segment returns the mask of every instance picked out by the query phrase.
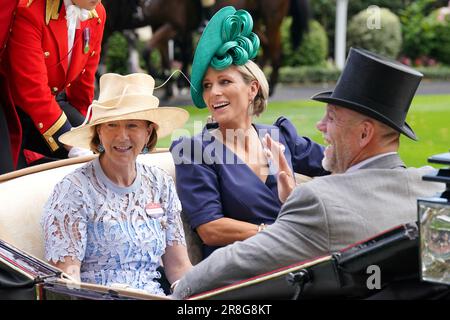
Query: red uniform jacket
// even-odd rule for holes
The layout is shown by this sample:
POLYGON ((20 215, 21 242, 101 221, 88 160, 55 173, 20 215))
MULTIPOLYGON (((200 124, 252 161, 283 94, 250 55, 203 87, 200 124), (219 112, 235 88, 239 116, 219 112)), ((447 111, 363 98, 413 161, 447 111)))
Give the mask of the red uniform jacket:
MULTIPOLYGON (((70 130, 70 124, 55 99, 55 95, 66 89, 68 101, 85 116, 94 96, 95 75, 99 62, 102 39, 106 16, 105 10, 101 3, 91 13, 91 18, 82 22, 80 28, 76 31, 70 66, 68 68, 68 44, 67 21, 65 17, 65 7, 62 0, 20 0, 11 34, 2 65, 7 77, 12 100, 8 107, 15 109, 16 105, 29 115, 40 132, 44 137, 50 149, 54 151, 60 147, 57 142, 57 138, 63 133, 70 130), (90 28, 87 36, 86 28, 90 28)), ((14 161, 16 162, 20 148, 15 142, 21 140, 21 128, 10 132, 11 136, 14 161)))
POLYGON ((19 0, 3 0, 2 3, 0 13, 0 59, 4 50, 9 33, 13 20, 14 12, 17 7, 19 0))
MULTIPOLYGON (((1 63, 6 46, 7 41, 12 27, 13 19, 19 0, 2 0, 2 3, 0 13, 0 61, 1 63)), ((10 131, 13 131, 20 127, 20 123, 17 115, 15 111, 5 107, 5 114, 8 125, 10 131)), ((10 99, 9 93, 6 85, 6 75, 3 74, 0 67, 0 104, 5 105, 10 99)), ((16 145, 19 144, 20 146, 20 141, 17 135, 15 135, 15 139, 10 138, 16 145)))

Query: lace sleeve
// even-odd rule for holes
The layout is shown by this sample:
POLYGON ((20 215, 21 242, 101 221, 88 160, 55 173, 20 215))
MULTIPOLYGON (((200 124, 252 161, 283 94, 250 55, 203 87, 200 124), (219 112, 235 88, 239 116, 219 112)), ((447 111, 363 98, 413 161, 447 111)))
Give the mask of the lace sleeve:
POLYGON ((87 221, 85 208, 86 206, 81 189, 75 182, 66 177, 56 185, 44 208, 41 224, 43 229, 45 249, 45 258, 55 263, 59 261, 65 262, 64 257, 69 256, 83 262, 86 246, 86 229, 87 221))
POLYGON ((172 246, 176 244, 182 244, 186 246, 185 237, 182 220, 181 219, 181 205, 180 201, 176 192, 175 185, 173 180, 170 176, 166 175, 165 177, 164 190, 161 196, 162 203, 164 207, 164 210, 167 214, 167 224, 168 226, 166 232, 167 245, 172 246))

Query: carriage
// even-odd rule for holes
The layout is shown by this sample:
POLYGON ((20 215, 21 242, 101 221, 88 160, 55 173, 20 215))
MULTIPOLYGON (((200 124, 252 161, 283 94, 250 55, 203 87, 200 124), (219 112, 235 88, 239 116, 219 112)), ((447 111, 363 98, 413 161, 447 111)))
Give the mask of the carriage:
MULTIPOLYGON (((223 287, 189 297, 192 300, 217 299, 319 299, 328 298, 351 299, 399 299, 440 298, 449 297, 450 289, 449 283, 422 282, 419 251, 421 244, 419 226, 414 223, 398 226, 373 237, 327 255, 303 261, 223 287)), ((25 299, 40 300, 63 299, 112 299, 163 300, 169 298, 148 294, 142 291, 125 287, 108 287, 94 284, 75 282, 60 270, 46 263, 43 258, 43 238, 39 222, 43 207, 55 184, 67 174, 95 156, 87 156, 48 163, 6 174, 0 176, 0 200, 2 204, 0 211, 0 299, 25 299)), ((150 154, 138 156, 138 161, 163 168, 174 178, 174 165, 170 152, 165 149, 159 149, 150 154)), ((190 258, 194 265, 201 260, 200 242, 198 237, 185 223, 186 239, 190 258)), ((448 220, 434 222, 429 225, 439 232, 448 231, 448 220)), ((450 163, 450 153, 446 159, 442 163, 450 163)), ((446 268, 448 274, 449 264, 446 268)))

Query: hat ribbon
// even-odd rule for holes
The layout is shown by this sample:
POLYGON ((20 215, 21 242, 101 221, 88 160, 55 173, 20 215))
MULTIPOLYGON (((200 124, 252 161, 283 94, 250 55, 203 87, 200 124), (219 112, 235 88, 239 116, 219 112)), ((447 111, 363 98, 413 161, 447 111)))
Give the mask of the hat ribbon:
POLYGON ((85 126, 89 121, 92 114, 92 107, 95 105, 104 109, 114 109, 118 107, 121 103, 125 96, 125 94, 128 89, 130 85, 128 83, 124 88, 120 96, 120 98, 114 106, 109 107, 97 105, 98 104, 98 100, 94 100, 90 106, 88 108, 85 120, 83 122, 80 126, 73 128, 71 130, 79 128, 85 126))
MULTIPOLYGON (((177 73, 181 73, 183 76, 189 83, 192 89, 197 90, 193 85, 189 79, 184 73, 182 70, 178 69, 173 72, 172 73, 161 85, 154 88, 155 90, 160 88, 167 84, 168 81, 177 73)), ((92 107, 98 103, 98 100, 94 100, 90 106, 88 108, 87 113, 85 119, 81 125, 76 127, 74 127, 70 130, 72 130, 85 126, 89 121, 92 114, 92 107)), ((128 89, 130 85, 126 85, 123 90, 121 96, 119 100, 115 105, 110 107, 106 107, 102 106, 102 108, 108 109, 112 109, 118 107, 116 106, 120 105, 125 95, 125 93, 128 89)))

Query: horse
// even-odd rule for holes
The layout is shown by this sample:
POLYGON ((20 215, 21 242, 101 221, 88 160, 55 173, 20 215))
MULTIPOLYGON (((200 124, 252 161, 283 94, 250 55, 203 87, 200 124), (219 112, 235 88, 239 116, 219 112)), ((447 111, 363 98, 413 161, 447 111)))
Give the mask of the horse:
POLYGON ((270 61, 272 69, 269 80, 269 95, 272 95, 279 78, 279 69, 281 65, 282 57, 281 34, 280 28, 284 18, 288 15, 292 15, 292 22, 290 32, 291 41, 294 49, 297 49, 301 42, 304 33, 308 31, 308 24, 310 13, 309 4, 309 0, 279 0, 275 1, 271 0, 217 0, 215 6, 215 11, 225 6, 231 5, 238 9, 245 9, 251 14, 254 20, 255 24, 254 28, 261 41, 263 52, 262 60, 259 62, 262 67, 270 61))
MULTIPOLYGON (((189 0, 143 0, 139 1, 139 5, 142 12, 142 16, 139 20, 134 16, 134 12, 128 0, 103 0, 102 2, 106 10, 108 18, 106 22, 102 46, 102 59, 106 50, 106 46, 108 39, 113 32, 139 28, 146 26, 151 26, 153 34, 145 50, 145 60, 147 64, 148 72, 155 77, 159 76, 150 63, 150 53, 155 49, 159 49, 161 56, 161 64, 163 68, 163 77, 167 77, 171 68, 168 50, 168 41, 176 37, 183 48, 191 48, 192 37, 192 33, 200 23, 200 2, 189 0)), ((192 59, 192 50, 185 50, 181 53, 183 62, 182 71, 186 74, 189 63, 192 59)), ((137 57, 134 53, 136 47, 133 33, 126 33, 130 52, 129 57, 137 57)), ((139 62, 135 60, 131 64, 133 72, 139 71, 139 62)), ((172 96, 172 86, 166 86, 165 98, 172 96)), ((99 73, 104 72, 101 68, 99 73)))
MULTIPOLYGON (((127 0, 102 0, 108 15, 108 20, 105 28, 104 41, 106 41, 112 32, 136 28, 144 26, 151 26, 154 33, 144 52, 144 56, 149 74, 158 75, 149 62, 150 51, 156 48, 160 50, 164 77, 168 77, 171 63, 169 57, 167 44, 169 39, 176 39, 175 43, 179 46, 180 57, 183 73, 187 74, 188 67, 192 60, 192 42, 193 34, 201 23, 200 11, 201 10, 200 0, 143 0, 139 2, 144 16, 140 21, 133 19, 133 13, 127 0)), ((255 31, 261 39, 263 54, 260 64, 263 66, 270 61, 272 71, 269 80, 271 94, 273 93, 278 80, 282 54, 281 49, 281 38, 280 29, 283 18, 289 14, 294 18, 291 27, 291 40, 295 49, 299 44, 303 33, 307 30, 309 14, 309 0, 215 0, 214 12, 227 5, 231 5, 238 9, 244 9, 250 12, 255 22, 255 31)), ((172 88, 169 84, 166 88, 165 98, 172 96, 172 88)))

